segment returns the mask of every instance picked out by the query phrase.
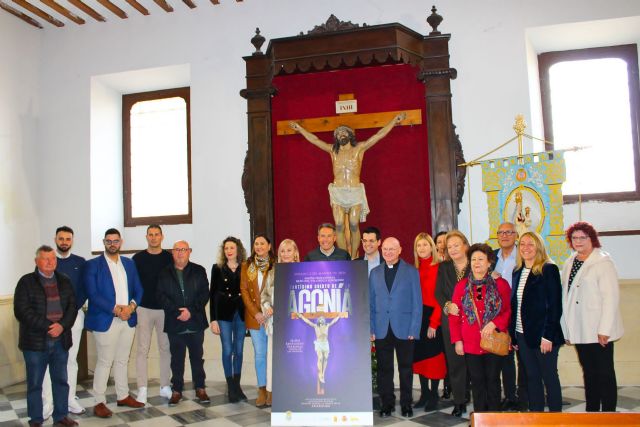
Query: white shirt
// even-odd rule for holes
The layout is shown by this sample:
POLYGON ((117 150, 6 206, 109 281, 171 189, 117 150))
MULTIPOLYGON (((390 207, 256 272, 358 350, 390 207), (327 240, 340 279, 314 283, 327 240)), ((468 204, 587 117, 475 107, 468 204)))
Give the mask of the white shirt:
POLYGON ((516 297, 517 297, 517 304, 516 321, 515 330, 520 333, 524 333, 521 318, 521 307, 524 290, 528 276, 531 270, 531 269, 524 267, 523 266, 522 270, 516 297))
POLYGON ((118 256, 118 262, 113 261, 105 254, 104 256, 106 260, 113 280, 116 297, 116 305, 128 305, 130 301, 128 293, 128 282, 127 275, 121 260, 118 256))
POLYGON ((499 249, 497 256, 498 259, 494 271, 500 274, 502 278, 506 280, 509 284, 510 288, 513 288, 512 281, 512 276, 514 268, 515 268, 517 247, 515 245, 509 256, 505 260, 502 255, 503 250, 499 249))

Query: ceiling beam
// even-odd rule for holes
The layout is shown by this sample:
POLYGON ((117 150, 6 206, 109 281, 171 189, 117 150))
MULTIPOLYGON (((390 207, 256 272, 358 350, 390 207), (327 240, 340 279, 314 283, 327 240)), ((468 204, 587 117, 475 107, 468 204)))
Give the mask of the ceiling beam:
POLYGON ((167 12, 173 12, 174 10, 171 5, 170 5, 165 1, 167 0, 153 0, 155 3, 167 12))
POLYGON ((196 4, 191 0, 183 0, 183 1, 188 7, 192 9, 196 8, 196 4))
POLYGON ((81 25, 85 23, 85 20, 71 12, 67 9, 58 3, 54 0, 39 0, 44 4, 53 9, 62 15, 76 23, 76 24, 81 25))
POLYGON ((114 14, 122 19, 127 19, 128 17, 126 13, 124 11, 114 4, 109 0, 97 0, 98 2, 114 14))
POLYGON ((0 8, 22 20, 31 25, 42 30, 43 26, 39 22, 27 15, 20 11, 1 1, 0 2, 0 8))
POLYGON ((23 8, 40 17, 44 19, 48 22, 55 26, 59 27, 63 27, 65 24, 37 7, 32 5, 24 0, 13 0, 13 2, 17 4, 23 8))
POLYGON ((124 0, 142 14, 146 16, 149 15, 149 11, 142 5, 137 1, 135 0, 124 0))
POLYGON ((106 20, 104 17, 92 8, 84 3, 83 2, 82 0, 68 0, 69 2, 96 20, 100 22, 105 22, 106 20))

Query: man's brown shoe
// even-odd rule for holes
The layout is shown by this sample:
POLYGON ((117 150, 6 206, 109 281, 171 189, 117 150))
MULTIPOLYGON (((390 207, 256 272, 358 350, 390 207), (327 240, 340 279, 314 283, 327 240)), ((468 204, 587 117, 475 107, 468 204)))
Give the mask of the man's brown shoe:
POLYGON ((145 404, 134 399, 131 395, 127 395, 127 397, 121 400, 117 400, 117 406, 125 406, 133 408, 141 408, 145 406, 145 404))
POLYGON ((173 391, 170 399, 168 404, 170 405, 168 406, 174 406, 178 404, 182 398, 182 393, 177 391, 173 391))
POLYGON ((196 396, 200 403, 210 403, 210 399, 206 392, 204 388, 200 388, 196 389, 196 396))
POLYGON ((112 412, 105 404, 106 403, 100 403, 94 406, 94 415, 101 418, 107 418, 111 417, 113 413, 112 412))
POLYGON ((70 418, 66 416, 54 423, 54 426, 61 427, 71 427, 78 426, 78 423, 74 420, 70 418))

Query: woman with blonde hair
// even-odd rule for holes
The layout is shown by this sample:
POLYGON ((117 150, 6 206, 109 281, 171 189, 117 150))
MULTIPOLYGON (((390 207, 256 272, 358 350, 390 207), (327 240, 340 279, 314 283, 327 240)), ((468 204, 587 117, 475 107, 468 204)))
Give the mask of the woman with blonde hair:
POLYGON ((262 311, 261 300, 261 295, 264 289, 272 285, 274 279, 273 268, 275 257, 271 249, 271 243, 268 237, 262 234, 257 234, 254 239, 251 256, 242 264, 240 288, 245 309, 245 320, 246 326, 250 333, 254 349, 255 367, 257 379, 258 392, 256 407, 265 407, 267 401, 266 381, 268 337, 266 331, 266 324, 267 318, 262 311))
POLYGON ((439 264, 436 282, 435 297, 438 303, 443 309, 442 326, 443 342, 451 386, 453 393, 454 407, 451 415, 459 417, 466 411, 467 391, 467 370, 465 358, 456 353, 454 343, 452 345, 449 324, 449 308, 455 306, 452 302, 454 289, 457 283, 467 277, 469 271, 467 253, 469 249, 469 243, 465 235, 456 229, 446 233, 446 260, 439 264))
POLYGON ((414 342, 414 355, 413 372, 419 376, 421 391, 420 399, 415 403, 414 408, 424 407, 425 412, 437 409, 439 381, 446 377, 446 367, 441 327, 441 308, 435 298, 435 289, 438 270, 438 256, 435 244, 429 233, 418 233, 414 241, 414 259, 415 265, 419 272, 423 307, 420 337, 414 342), (429 389, 429 379, 431 384, 429 389))
MULTIPOLYGON (((266 389, 267 393, 266 402, 266 406, 271 406, 272 402, 272 362, 273 358, 272 353, 273 321, 273 309, 274 281, 270 281, 261 294, 261 301, 262 311, 267 318, 266 325, 266 331, 268 336, 267 359, 267 369, 266 373, 267 377, 266 389)), ((300 258, 298 248, 295 242, 290 239, 285 239, 279 245, 277 253, 277 263, 300 262, 300 258)))
POLYGON ((551 412, 560 412, 562 408, 561 388, 557 369, 558 351, 564 340, 560 324, 562 312, 562 290, 559 269, 547 255, 543 239, 539 234, 530 231, 523 233, 520 237, 515 269, 513 273, 511 304, 512 313, 510 331, 514 348, 519 352, 527 377, 527 386, 529 401, 529 410, 539 412, 544 411, 545 398, 551 412))
POLYGON ((228 398, 230 402, 246 401, 247 397, 243 392, 240 385, 244 341, 246 328, 244 318, 245 312, 240 290, 241 265, 246 260, 246 252, 241 241, 235 237, 229 236, 221 244, 217 262, 213 265, 211 273, 210 300, 210 328, 213 333, 220 336, 222 347, 222 363, 228 387, 228 398))

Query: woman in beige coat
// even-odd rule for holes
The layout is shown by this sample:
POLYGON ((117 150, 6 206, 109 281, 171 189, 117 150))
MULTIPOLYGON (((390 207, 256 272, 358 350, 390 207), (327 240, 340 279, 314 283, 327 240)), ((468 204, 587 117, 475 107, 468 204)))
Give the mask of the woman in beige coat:
POLYGON ((586 222, 578 222, 569 227, 566 233, 567 242, 575 252, 564 264, 562 275, 563 314, 561 320, 561 326, 567 343, 575 345, 583 371, 586 402, 586 410, 590 412, 603 411, 615 411, 617 402, 617 385, 614 364, 614 342, 623 336, 622 320, 619 308, 619 286, 616 268, 608 253, 600 249, 601 245, 596 232, 592 225, 586 222))

